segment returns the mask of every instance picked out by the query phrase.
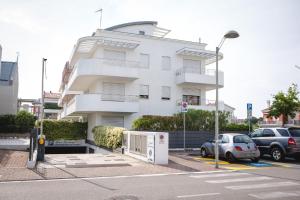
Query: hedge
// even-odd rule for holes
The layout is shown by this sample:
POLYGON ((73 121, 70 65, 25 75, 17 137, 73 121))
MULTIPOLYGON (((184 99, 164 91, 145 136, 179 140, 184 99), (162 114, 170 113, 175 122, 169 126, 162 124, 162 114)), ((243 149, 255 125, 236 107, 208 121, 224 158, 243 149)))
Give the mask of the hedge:
MULTIPOLYGON (((147 130, 148 131, 178 131, 183 130, 183 114, 179 113, 172 116, 162 116, 146 115, 139 118, 133 122, 133 129, 141 131, 147 130)), ((186 115, 186 130, 191 131, 210 131, 214 130, 215 124, 215 112, 200 110, 189 109, 186 115)), ((219 112, 219 124, 220 130, 225 130, 225 128, 228 123, 227 119, 229 114, 226 112, 219 112)))
MULTIPOLYGON (((249 125, 247 124, 236 124, 232 123, 227 125, 226 124, 225 131, 248 131, 249 129, 249 125)), ((251 128, 252 130, 252 127, 251 128)))
POLYGON ((0 115, 0 133, 28 133, 34 127, 35 117, 30 113, 26 111, 20 111, 16 114, 18 115, 0 115))
POLYGON ((122 145, 122 141, 123 131, 126 129, 119 127, 101 126, 95 126, 92 131, 94 137, 94 141, 97 146, 104 147, 111 149, 115 149, 121 146, 122 145))
MULTIPOLYGON (((87 135, 87 123, 78 122, 74 122, 59 120, 43 120, 43 133, 46 137, 46 140, 58 140, 60 139, 71 140, 86 139, 87 135)), ((40 120, 37 125, 37 127, 40 127, 40 120)))

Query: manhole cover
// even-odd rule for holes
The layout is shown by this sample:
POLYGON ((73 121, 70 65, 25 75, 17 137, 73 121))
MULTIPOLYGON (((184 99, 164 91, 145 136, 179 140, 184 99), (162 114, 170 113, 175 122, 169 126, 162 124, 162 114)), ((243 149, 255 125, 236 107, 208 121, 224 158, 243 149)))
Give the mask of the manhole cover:
POLYGON ((139 198, 135 196, 129 195, 119 195, 121 196, 117 196, 111 197, 108 199, 106 200, 139 200, 139 198))

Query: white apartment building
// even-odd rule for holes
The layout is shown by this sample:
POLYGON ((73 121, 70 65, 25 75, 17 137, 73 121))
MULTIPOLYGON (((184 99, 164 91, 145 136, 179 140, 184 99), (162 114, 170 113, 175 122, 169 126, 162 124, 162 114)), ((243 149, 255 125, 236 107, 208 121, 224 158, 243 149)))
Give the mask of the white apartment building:
POLYGON ((9 114, 15 114, 17 113, 18 91, 18 62, 12 62, 2 61, 2 48, 0 44, 0 115, 9 114))
MULTIPOLYGON (((62 81, 60 89, 62 94, 58 104, 63 107, 62 111, 59 115, 59 119, 79 119, 88 121, 88 140, 94 140, 91 132, 93 127, 97 125, 110 125, 131 128, 133 120, 144 115, 172 115, 178 112, 178 102, 187 101, 192 109, 214 110, 215 104, 206 100, 206 92, 215 89, 215 71, 207 70, 207 65, 215 62, 215 51, 205 50, 206 43, 178 40, 164 37, 171 31, 157 26, 157 22, 151 21, 143 21, 117 25, 106 29, 99 29, 91 36, 80 38, 75 45, 69 61, 65 65, 62 76, 62 81)), ((224 73, 219 70, 219 88, 224 86, 224 73)), ((228 106, 221 102, 219 108, 233 113, 234 108, 228 106)))

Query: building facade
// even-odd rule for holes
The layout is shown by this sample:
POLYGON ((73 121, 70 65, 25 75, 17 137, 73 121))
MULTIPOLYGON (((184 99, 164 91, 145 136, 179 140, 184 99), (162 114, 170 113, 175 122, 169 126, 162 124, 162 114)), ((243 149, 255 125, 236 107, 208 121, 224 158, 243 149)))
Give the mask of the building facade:
POLYGON ((18 62, 14 62, 2 61, 2 48, 0 44, 0 115, 7 114, 17 114, 18 96, 18 62))
MULTIPOLYGON (((207 65, 215 62, 215 51, 205 50, 206 43, 178 40, 164 37, 171 31, 157 26, 157 22, 151 21, 142 21, 123 24, 104 29, 99 29, 91 36, 80 38, 75 45, 69 61, 65 65, 63 72, 60 90, 62 94, 58 104, 63 107, 62 111, 59 115, 59 119, 74 119, 88 121, 88 139, 92 139, 91 129, 97 125, 110 125, 131 128, 132 122, 139 117, 145 115, 161 115, 168 116, 178 112, 180 108, 180 102, 187 101, 190 109, 215 110, 215 103, 206 99, 206 92, 215 89, 215 71, 208 69, 207 65)), ((219 70, 219 88, 224 86, 224 73, 219 70)), ((233 113, 234 108, 228 106, 220 101, 220 109, 227 109, 233 113)))

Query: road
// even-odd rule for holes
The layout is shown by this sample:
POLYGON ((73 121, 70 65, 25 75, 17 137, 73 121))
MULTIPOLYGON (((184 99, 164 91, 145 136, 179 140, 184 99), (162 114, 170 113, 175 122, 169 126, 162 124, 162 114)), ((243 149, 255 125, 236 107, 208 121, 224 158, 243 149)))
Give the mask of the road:
POLYGON ((294 165, 287 167, 268 167, 249 170, 235 171, 207 172, 178 174, 165 174, 147 175, 108 177, 101 177, 77 179, 26 181, 4 182, 0 182, 0 200, 22 200, 26 199, 35 200, 39 199, 48 200, 67 200, 65 199, 78 200, 86 199, 93 200, 97 200, 101 199, 108 200, 115 200, 119 199, 128 200, 135 199, 133 200, 180 199, 194 200, 199 199, 226 199, 247 199, 251 200, 260 199, 300 199, 300 180, 299 165, 294 165))

